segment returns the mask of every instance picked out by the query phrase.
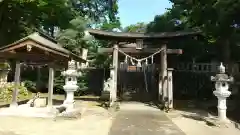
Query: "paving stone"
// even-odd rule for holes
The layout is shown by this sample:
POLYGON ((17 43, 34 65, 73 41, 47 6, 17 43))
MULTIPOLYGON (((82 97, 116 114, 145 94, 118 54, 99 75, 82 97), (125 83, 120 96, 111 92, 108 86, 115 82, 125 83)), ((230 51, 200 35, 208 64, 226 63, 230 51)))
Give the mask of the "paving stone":
POLYGON ((109 135, 185 135, 165 114, 159 110, 149 109, 147 109, 148 107, 141 106, 139 106, 135 111, 133 107, 130 111, 130 109, 123 109, 119 111, 114 121, 110 130, 109 135), (138 109, 141 107, 143 109, 138 109))

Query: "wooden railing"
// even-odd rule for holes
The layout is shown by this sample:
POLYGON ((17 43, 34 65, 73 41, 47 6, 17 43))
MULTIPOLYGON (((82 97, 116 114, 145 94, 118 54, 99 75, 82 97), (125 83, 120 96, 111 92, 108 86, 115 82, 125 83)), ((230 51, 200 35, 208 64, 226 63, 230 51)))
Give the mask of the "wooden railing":
POLYGON ((216 72, 217 70, 217 66, 219 65, 212 63, 179 63, 173 68, 178 71, 195 72, 216 72))
MULTIPOLYGON (((174 71, 193 72, 200 73, 217 73, 218 71, 218 65, 219 67, 220 63, 187 63, 179 62, 181 63, 177 63, 171 67, 168 68, 174 68, 174 71)), ((150 64, 146 66, 144 65, 141 66, 143 67, 129 66, 128 64, 124 63, 119 63, 119 69, 120 71, 135 72, 141 72, 145 71, 148 72, 157 71, 159 70, 161 66, 158 64, 150 64)), ((233 73, 240 73, 240 68, 238 63, 234 63, 236 64, 231 65, 233 73)), ((223 65, 227 68, 225 69, 228 70, 229 65, 223 65)))
MULTIPOLYGON (((179 63, 175 65, 174 69, 177 71, 195 72, 202 72, 200 73, 205 72, 214 73, 218 72, 218 70, 219 62, 218 64, 216 63, 179 63)), ((235 64, 231 65, 232 67, 232 71, 235 73, 239 73, 240 71, 239 66, 240 65, 236 63, 235 64)), ((227 71, 228 69, 229 65, 225 65, 226 69, 227 71)))

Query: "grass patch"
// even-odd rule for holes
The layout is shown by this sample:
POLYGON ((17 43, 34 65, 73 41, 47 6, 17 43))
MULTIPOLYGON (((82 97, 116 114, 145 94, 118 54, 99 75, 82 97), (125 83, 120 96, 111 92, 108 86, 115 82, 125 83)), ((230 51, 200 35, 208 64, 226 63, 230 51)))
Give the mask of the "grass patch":
MULTIPOLYGON (((99 97, 97 96, 90 95, 86 95, 84 96, 74 96, 76 102, 85 102, 87 106, 91 107, 98 106, 102 103, 99 103, 98 101, 99 97), (85 99, 89 99, 90 100, 85 100, 85 99)), ((28 96, 26 97, 27 96, 23 97, 25 96, 21 97, 21 95, 18 100, 18 101, 22 101, 30 99, 34 97, 36 95, 33 93, 29 92, 28 96)), ((63 102, 65 98, 65 95, 61 94, 54 94, 53 96, 53 100, 58 100, 63 102)), ((2 99, 0 99, 0 105, 4 105, 12 103, 11 102, 11 100, 7 101, 5 101, 2 99)), ((46 97, 46 98, 48 97, 48 93, 40 93, 40 97, 46 97)))
MULTIPOLYGON (((30 92, 28 92, 28 96, 21 96, 20 94, 18 101, 22 101, 27 100, 32 98, 33 94, 30 92)), ((9 104, 11 103, 12 99, 7 101, 4 101, 4 99, 0 99, 0 105, 4 105, 9 104)))

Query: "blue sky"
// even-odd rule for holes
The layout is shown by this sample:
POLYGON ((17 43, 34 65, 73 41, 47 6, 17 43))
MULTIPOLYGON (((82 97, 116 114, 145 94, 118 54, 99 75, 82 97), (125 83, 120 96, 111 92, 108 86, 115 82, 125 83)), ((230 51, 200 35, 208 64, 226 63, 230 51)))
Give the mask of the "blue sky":
POLYGON ((166 8, 170 8, 171 6, 171 2, 170 4, 169 0, 118 0, 119 11, 119 15, 122 26, 123 27, 125 27, 132 24, 136 24, 138 22, 143 22, 147 23, 153 20, 155 16, 155 15, 159 15, 164 13, 166 10, 166 8))

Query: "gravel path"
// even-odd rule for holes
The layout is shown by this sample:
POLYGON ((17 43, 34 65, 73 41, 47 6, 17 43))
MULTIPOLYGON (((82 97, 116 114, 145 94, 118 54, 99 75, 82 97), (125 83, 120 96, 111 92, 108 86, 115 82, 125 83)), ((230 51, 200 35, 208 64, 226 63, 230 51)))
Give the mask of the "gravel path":
POLYGON ((120 110, 121 111, 117 114, 110 131, 109 135, 184 135, 184 133, 162 112, 159 110, 152 107, 147 106, 143 104, 135 103, 131 103, 129 104, 122 104, 120 110))

